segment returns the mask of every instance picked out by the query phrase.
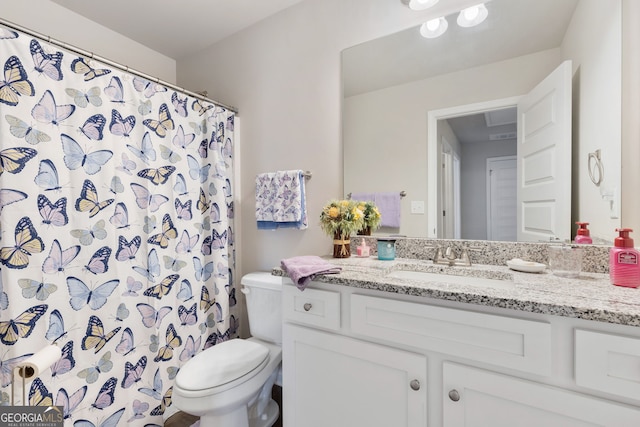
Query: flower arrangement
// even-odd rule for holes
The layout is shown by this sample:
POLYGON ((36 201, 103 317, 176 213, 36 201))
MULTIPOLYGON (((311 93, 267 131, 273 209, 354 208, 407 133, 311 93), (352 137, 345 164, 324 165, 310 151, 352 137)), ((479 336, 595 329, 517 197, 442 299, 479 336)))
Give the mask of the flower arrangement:
POLYGON ((323 207, 320 217, 321 227, 328 235, 333 236, 338 234, 342 237, 348 237, 362 228, 364 224, 364 214, 360 207, 360 203, 352 200, 333 200, 323 207))
POLYGON ((334 257, 350 257, 350 236, 364 227, 364 214, 359 207, 360 203, 352 200, 333 200, 323 207, 320 217, 320 224, 323 231, 334 238, 334 257))
POLYGON ((373 231, 379 228, 381 221, 381 215, 377 207, 374 203, 370 201, 364 202, 358 202, 358 208, 363 212, 364 218, 364 224, 362 230, 358 234, 369 235, 373 231))

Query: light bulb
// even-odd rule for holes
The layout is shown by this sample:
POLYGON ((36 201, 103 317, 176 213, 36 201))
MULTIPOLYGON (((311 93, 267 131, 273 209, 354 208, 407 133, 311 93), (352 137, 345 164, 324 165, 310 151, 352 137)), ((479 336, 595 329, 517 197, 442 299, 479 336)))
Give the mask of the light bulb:
POLYGON ((433 31, 437 30, 440 25, 440 23, 439 19, 433 19, 429 21, 426 24, 428 30, 433 32, 433 31))
POLYGON ((413 10, 424 10, 429 8, 435 5, 440 0, 410 0, 409 4, 409 8, 413 10))
POLYGON ((422 24, 420 28, 420 33, 423 37, 428 38, 435 38, 443 34, 447 30, 448 26, 448 21, 443 17, 430 20, 422 24))
POLYGON ((470 21, 474 20, 479 14, 479 10, 478 6, 473 6, 471 7, 466 9, 462 11, 466 20, 470 21))
POLYGON ((457 23, 462 27, 471 27, 479 24, 485 20, 488 16, 488 12, 483 2, 479 4, 465 9, 460 12, 457 19, 457 23))

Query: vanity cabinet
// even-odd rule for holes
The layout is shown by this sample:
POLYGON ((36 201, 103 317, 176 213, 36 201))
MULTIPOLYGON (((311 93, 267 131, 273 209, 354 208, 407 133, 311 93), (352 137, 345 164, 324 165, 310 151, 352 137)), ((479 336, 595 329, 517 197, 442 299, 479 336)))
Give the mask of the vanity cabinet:
POLYGON ((509 426, 640 426, 640 329, 603 323, 436 300, 344 286, 315 283, 301 292, 285 277, 283 294, 283 415, 285 427, 458 426, 494 427, 509 426))
POLYGON ((422 427, 426 425, 427 387, 427 364, 425 355, 380 345, 325 331, 339 331, 341 322, 341 296, 339 292, 313 289, 307 289, 302 293, 292 286, 286 286, 283 293, 283 315, 285 319, 283 330, 283 383, 287 384, 288 390, 283 387, 283 408, 285 425, 299 427, 352 427, 356 426, 379 427, 422 427))
POLYGON ((637 427, 640 420, 639 408, 631 408, 611 402, 594 398, 573 392, 480 369, 444 362, 443 367, 443 391, 446 396, 443 403, 443 426, 448 427, 542 427, 580 427, 596 426, 619 427, 637 427))
POLYGON ((351 338, 318 331, 304 327, 285 325, 287 339, 283 344, 283 382, 296 392, 287 394, 283 401, 285 425, 300 427, 352 427, 356 426, 377 427, 422 427, 426 425, 426 373, 427 365, 425 356, 369 343, 351 338))

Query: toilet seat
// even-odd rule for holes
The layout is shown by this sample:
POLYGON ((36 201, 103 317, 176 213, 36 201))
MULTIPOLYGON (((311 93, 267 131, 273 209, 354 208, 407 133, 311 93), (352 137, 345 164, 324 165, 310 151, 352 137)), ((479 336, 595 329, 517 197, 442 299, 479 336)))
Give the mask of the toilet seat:
POLYGON ((180 369, 176 378, 176 386, 186 391, 194 392, 207 390, 211 393, 216 393, 216 388, 226 389, 230 387, 223 387, 241 379, 243 382, 249 379, 262 369, 268 361, 269 355, 269 349, 265 346, 252 340, 234 339, 218 344, 199 353, 180 369))

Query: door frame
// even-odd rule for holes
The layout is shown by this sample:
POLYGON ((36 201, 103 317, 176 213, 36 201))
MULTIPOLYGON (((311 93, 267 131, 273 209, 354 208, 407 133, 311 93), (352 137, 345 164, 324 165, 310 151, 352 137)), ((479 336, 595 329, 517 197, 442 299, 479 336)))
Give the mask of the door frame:
POLYGON ((440 178, 440 170, 439 163, 441 156, 439 149, 437 124, 439 120, 451 118, 463 115, 468 115, 506 108, 512 107, 516 107, 522 96, 504 98, 428 111, 427 124, 427 186, 428 190, 427 199, 427 238, 438 238, 439 212, 441 212, 439 189, 441 185, 440 178))

